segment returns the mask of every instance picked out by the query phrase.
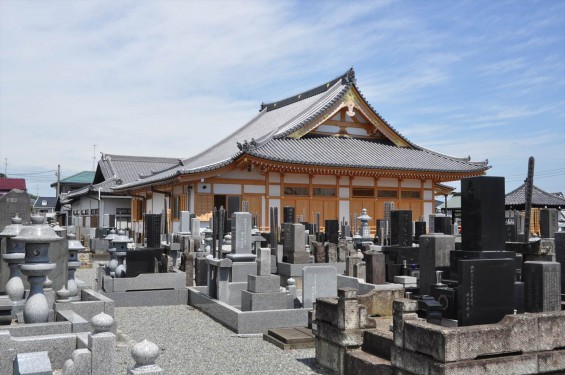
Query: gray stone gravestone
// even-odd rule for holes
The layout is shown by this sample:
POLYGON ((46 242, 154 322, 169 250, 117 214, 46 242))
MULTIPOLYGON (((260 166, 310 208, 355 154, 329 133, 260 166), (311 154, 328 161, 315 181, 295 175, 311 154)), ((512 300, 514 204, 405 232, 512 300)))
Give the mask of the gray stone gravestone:
POLYGON ((554 238, 554 233, 558 231, 558 219, 559 211, 554 208, 541 208, 540 211, 540 238, 554 238))
POLYGON ((525 300, 525 312, 538 312, 561 311, 561 288, 560 281, 561 265, 557 262, 525 262, 523 269, 525 300))
POLYGON ((307 266, 303 268, 302 274, 303 278, 302 303, 304 308, 312 308, 316 298, 325 297, 337 297, 337 272, 335 267, 331 266, 315 266, 317 267, 307 266))
POLYGON ((285 245, 288 246, 287 259, 287 263, 300 264, 309 263, 309 252, 306 251, 305 246, 305 230, 304 225, 300 224, 293 224, 289 226, 285 226, 285 245))
POLYGON ((191 221, 190 216, 190 212, 188 211, 181 211, 180 214, 180 219, 179 232, 184 233, 189 233, 190 231, 190 223, 191 221))
POLYGON ((436 283, 436 270, 440 270, 444 271, 449 269, 450 261, 450 252, 455 250, 455 241, 453 235, 437 234, 421 235, 419 241, 419 260, 420 276, 419 280, 420 294, 430 294, 430 286, 436 283))
POLYGON ((231 252, 227 257, 233 261, 254 261, 256 257, 252 252, 252 237, 251 233, 252 227, 252 215, 247 212, 236 212, 232 214, 231 252))

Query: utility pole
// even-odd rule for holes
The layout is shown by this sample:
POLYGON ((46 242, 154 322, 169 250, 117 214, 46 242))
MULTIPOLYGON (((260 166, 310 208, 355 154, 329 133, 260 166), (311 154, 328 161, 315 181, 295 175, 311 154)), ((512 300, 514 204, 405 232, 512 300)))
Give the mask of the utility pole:
POLYGON ((93 163, 92 170, 95 171, 96 153, 95 155, 96 150, 96 146, 98 145, 93 145, 93 163))
POLYGON ((60 165, 58 165, 57 176, 57 183, 56 196, 58 199, 60 192, 60 165))
POLYGON ((4 175, 7 179, 8 176, 7 175, 7 168, 8 160, 9 159, 5 158, 5 171, 4 175))

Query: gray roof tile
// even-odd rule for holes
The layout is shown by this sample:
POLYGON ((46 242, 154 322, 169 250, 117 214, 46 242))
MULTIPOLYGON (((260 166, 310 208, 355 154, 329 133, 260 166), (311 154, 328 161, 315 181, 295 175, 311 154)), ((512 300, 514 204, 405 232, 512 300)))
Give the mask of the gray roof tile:
MULTIPOLYGON (((542 190, 534 185, 532 192, 532 206, 534 207, 565 208, 565 199, 542 190)), ((520 186, 506 195, 505 198, 505 206, 508 208, 512 207, 518 209, 525 207, 525 183, 520 186)))
POLYGON ((410 170, 436 172, 479 172, 485 169, 485 165, 481 163, 475 163, 442 155, 429 150, 416 148, 403 148, 392 145, 385 141, 373 141, 350 138, 328 137, 317 137, 315 138, 289 139, 274 139, 263 145, 251 150, 248 154, 261 158, 274 161, 312 165, 355 168, 378 169, 410 170))

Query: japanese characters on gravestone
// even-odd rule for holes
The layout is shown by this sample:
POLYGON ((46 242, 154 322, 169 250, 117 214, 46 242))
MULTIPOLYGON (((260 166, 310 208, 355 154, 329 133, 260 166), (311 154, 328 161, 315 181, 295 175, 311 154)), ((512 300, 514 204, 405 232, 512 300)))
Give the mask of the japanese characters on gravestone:
POLYGON ((498 323, 506 314, 512 314, 514 309, 514 283, 516 270, 515 261, 511 259, 474 259, 470 260, 459 260, 459 266, 458 293, 457 297, 459 310, 459 324, 462 326, 498 323))
POLYGON ((295 223, 295 208, 291 206, 287 206, 283 207, 283 223, 295 223))
POLYGON ((145 214, 144 221, 145 226, 146 242, 146 247, 151 248, 160 248, 161 244, 160 245, 161 225, 161 214, 145 214))
POLYGON ((535 159, 530 155, 528 162, 528 172, 527 177, 525 183, 525 198, 524 221, 524 243, 528 243, 530 236, 530 225, 532 202, 533 183, 534 171, 535 159))
POLYGON ((525 297, 525 311, 533 313, 538 312, 561 311, 561 265, 557 262, 525 262, 523 270, 525 297))
POLYGON ((303 304, 303 308, 312 308, 313 304, 316 300, 316 298, 325 297, 337 297, 337 272, 335 267, 331 266, 319 266, 315 267, 309 266, 304 267, 302 272, 303 280, 302 298, 303 304))
POLYGON ((232 235, 231 253, 227 256, 234 261, 253 261, 256 259, 256 255, 252 254, 252 238, 251 234, 252 226, 252 215, 247 212, 236 212, 232 214, 232 235))
POLYGON ((401 246, 412 246, 412 212, 409 210, 395 210, 391 212, 391 245, 394 246, 396 245, 401 246))

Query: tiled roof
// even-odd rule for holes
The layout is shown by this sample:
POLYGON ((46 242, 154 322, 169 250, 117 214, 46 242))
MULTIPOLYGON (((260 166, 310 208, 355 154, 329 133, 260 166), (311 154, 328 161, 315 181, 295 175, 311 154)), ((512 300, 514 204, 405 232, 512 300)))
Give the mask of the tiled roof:
POLYGON ((57 198, 55 197, 39 197, 35 200, 34 204, 34 208, 39 208, 46 207, 50 208, 55 207, 55 206, 57 202, 57 198), (43 203, 45 200, 46 204, 44 206, 43 203))
POLYGON ((156 174, 114 187, 115 191, 149 185, 170 180, 176 176, 215 170, 229 164, 245 153, 275 160, 308 164, 371 168, 380 168, 456 172, 468 172, 483 171, 488 168, 485 163, 473 163, 466 159, 458 159, 427 150, 412 143, 405 138, 378 114, 363 97, 355 82, 355 72, 351 69, 344 74, 312 89, 279 101, 261 105, 260 113, 246 124, 213 146, 191 158, 182 161, 182 165, 164 170, 156 174), (301 139, 295 143, 285 137, 308 124, 342 99, 351 87, 355 88, 378 117, 410 146, 403 148, 352 139, 344 142, 334 139, 301 139), (333 141, 332 146, 339 148, 329 153, 326 144, 333 141), (307 150, 312 145, 319 153, 307 150), (247 142, 252 147, 244 147, 247 142), (347 144, 354 148, 349 149, 347 144), (368 152, 369 159, 365 158, 368 152), (386 155, 381 152, 391 153, 386 155))
POLYGON ((134 156, 103 154, 98 164, 95 178, 92 184, 70 192, 67 196, 67 200, 75 198, 93 192, 97 193, 100 188, 100 193, 111 194, 115 193, 112 187, 123 184, 126 184, 136 180, 141 176, 145 176, 177 166, 182 162, 177 158, 134 156))
POLYGON ((343 96, 352 83, 340 79, 331 80, 335 83, 324 91, 302 99, 291 102, 285 98, 285 105, 278 105, 276 110, 268 108, 274 104, 263 105, 260 113, 245 125, 210 148, 191 158, 183 160, 183 165, 127 185, 121 185, 120 189, 132 186, 144 185, 172 178, 177 175, 195 173, 221 168, 234 160, 244 153, 238 148, 238 143, 254 140, 260 144, 268 141, 274 136, 281 136, 303 125, 314 115, 323 111, 329 103, 333 103, 343 96))
POLYGON ((274 139, 263 145, 249 151, 250 155, 269 160, 288 163, 351 168, 406 170, 433 172, 479 172, 485 170, 485 165, 452 158, 424 149, 398 147, 382 141, 372 141, 350 138, 328 137, 318 137, 316 138, 288 139, 274 139))
POLYGON ((26 183, 25 179, 21 178, 0 178, 0 191, 9 191, 13 189, 26 190, 26 183))
MULTIPOLYGON (((541 208, 545 207, 550 208, 565 208, 565 199, 555 195, 551 194, 540 189, 534 185, 532 192, 532 206, 541 208)), ((505 206, 508 208, 512 207, 515 208, 520 208, 525 206, 525 183, 520 186, 506 195, 505 198, 505 206)))

